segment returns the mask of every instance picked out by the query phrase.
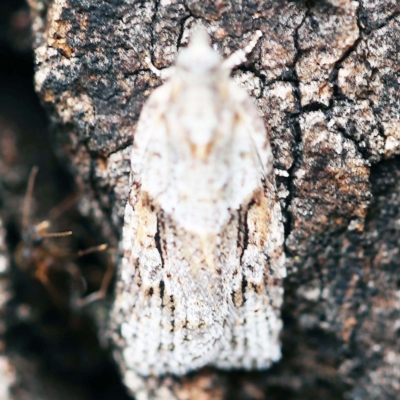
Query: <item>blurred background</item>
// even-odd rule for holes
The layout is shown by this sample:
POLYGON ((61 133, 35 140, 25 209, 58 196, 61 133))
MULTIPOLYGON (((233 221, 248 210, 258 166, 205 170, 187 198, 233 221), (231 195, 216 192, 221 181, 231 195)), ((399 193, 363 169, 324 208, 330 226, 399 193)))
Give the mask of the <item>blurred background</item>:
POLYGON ((34 66, 31 44, 29 9, 24 0, 1 0, 0 5, 0 217, 3 222, 9 262, 9 272, 1 276, 0 297, 7 299, 0 308, 0 359, 13 379, 0 378, 0 399, 72 399, 128 399, 115 368, 103 344, 98 341, 96 320, 104 320, 105 310, 104 304, 88 309, 78 309, 72 300, 99 289, 109 258, 108 254, 95 254, 82 258, 77 257, 78 250, 99 244, 90 222, 81 217, 77 211, 74 199, 79 197, 71 178, 58 162, 53 150, 48 120, 35 93, 33 84, 34 66), (29 176, 33 166, 38 166, 38 172, 32 195, 30 210, 30 227, 54 214, 54 210, 67 199, 72 200, 51 224, 51 232, 73 230, 74 237, 47 240, 50 244, 40 243, 33 251, 28 245, 26 233, 22 227, 23 207, 29 176), (46 263, 45 277, 49 282, 48 286, 38 279, 37 269, 46 263), (15 254, 26 257, 27 261, 22 266, 17 264, 15 254), (46 262, 42 253, 38 262, 34 257, 38 248, 46 252, 46 262), (99 318, 93 316, 103 313, 99 318))

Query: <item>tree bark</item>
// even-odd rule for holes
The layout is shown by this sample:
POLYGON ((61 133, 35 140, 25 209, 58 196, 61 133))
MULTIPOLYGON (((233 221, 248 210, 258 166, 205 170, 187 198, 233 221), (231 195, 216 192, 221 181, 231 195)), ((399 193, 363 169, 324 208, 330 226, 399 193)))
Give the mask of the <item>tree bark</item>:
POLYGON ((225 56, 245 45, 247 36, 259 28, 263 36, 245 65, 234 71, 233 77, 248 90, 257 103, 270 132, 278 188, 285 219, 286 252, 289 275, 285 281, 284 324, 282 339, 283 359, 268 371, 249 374, 206 370, 180 381, 169 376, 160 382, 151 379, 143 384, 143 395, 158 398, 279 398, 302 399, 307 398, 392 399, 398 394, 400 376, 399 309, 400 181, 400 166, 397 156, 400 152, 400 6, 396 0, 256 1, 163 0, 159 1, 56 0, 49 4, 41 0, 31 0, 36 66, 36 89, 50 117, 58 154, 68 166, 84 194, 79 207, 115 245, 118 241, 123 223, 124 206, 128 195, 132 135, 143 104, 153 89, 162 83, 147 68, 144 61, 148 51, 156 67, 165 68, 174 62, 178 48, 187 42, 187 32, 193 22, 200 20, 209 30, 216 48, 225 56))

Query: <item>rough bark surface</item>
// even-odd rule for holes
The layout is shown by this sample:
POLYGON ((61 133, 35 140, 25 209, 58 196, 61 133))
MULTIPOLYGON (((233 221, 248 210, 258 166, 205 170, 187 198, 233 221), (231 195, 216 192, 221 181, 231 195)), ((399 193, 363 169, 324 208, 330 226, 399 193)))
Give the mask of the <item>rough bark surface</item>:
POLYGON ((162 0, 158 1, 98 0, 30 0, 33 17, 34 44, 36 60, 36 88, 50 116, 58 154, 69 167, 83 193, 79 209, 99 226, 112 243, 117 243, 122 226, 124 205, 128 194, 129 160, 132 136, 142 105, 153 89, 161 83, 146 67, 144 60, 148 52, 157 68, 169 67, 174 61, 178 48, 186 43, 188 28, 198 19, 208 27, 216 48, 225 56, 244 45, 248 34, 260 29, 264 34, 248 62, 233 73, 255 99, 270 130, 280 197, 286 220, 286 248, 289 276, 285 282, 283 359, 268 371, 250 374, 207 371, 179 380, 169 377, 160 382, 151 379, 142 384, 143 391, 136 398, 149 395, 161 399, 257 398, 393 399, 399 391, 400 365, 399 349, 400 309, 399 297, 400 193, 400 166, 397 156, 400 152, 400 6, 396 0, 255 1, 229 1, 162 0))
POLYGON ((15 383, 16 377, 14 368, 8 356, 4 352, 5 348, 4 337, 7 327, 5 322, 6 306, 7 302, 11 296, 9 280, 6 278, 9 273, 9 259, 8 250, 6 244, 6 232, 4 228, 2 220, 0 218, 0 399, 9 400, 11 399, 11 388, 15 383))

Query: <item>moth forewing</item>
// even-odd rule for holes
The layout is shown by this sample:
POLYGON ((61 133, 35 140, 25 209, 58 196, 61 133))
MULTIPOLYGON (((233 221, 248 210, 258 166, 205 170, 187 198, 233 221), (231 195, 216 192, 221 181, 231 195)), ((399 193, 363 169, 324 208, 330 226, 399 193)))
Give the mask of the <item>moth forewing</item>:
POLYGON ((284 275, 283 230, 280 206, 277 198, 272 166, 272 154, 265 126, 252 99, 229 78, 229 67, 235 67, 252 49, 261 35, 258 31, 248 47, 224 61, 210 46, 210 42, 204 28, 194 33, 189 46, 180 52, 175 66, 168 81, 154 91, 143 108, 133 140, 131 190, 126 209, 121 245, 123 253, 111 319, 110 333, 127 369, 142 375, 183 374, 206 365, 228 368, 264 369, 280 358, 279 336, 282 326, 280 311, 283 296, 282 279, 284 275))

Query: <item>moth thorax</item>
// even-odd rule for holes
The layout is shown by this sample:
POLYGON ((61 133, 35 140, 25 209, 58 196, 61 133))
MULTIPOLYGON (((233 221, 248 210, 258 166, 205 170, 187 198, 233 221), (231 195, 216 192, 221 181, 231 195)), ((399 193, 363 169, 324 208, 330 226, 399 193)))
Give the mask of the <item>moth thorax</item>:
POLYGON ((208 92, 200 89, 199 91, 189 91, 185 97, 185 102, 182 110, 183 112, 180 121, 182 128, 184 139, 189 147, 191 156, 197 159, 204 159, 209 155, 217 138, 218 132, 218 128, 220 124, 220 114, 215 112, 218 105, 208 92))
POLYGON ((205 110, 199 113, 193 112, 192 115, 193 119, 189 123, 189 119, 185 119, 182 121, 183 125, 186 129, 186 134, 187 138, 193 145, 198 146, 204 146, 210 143, 214 138, 218 125, 218 120, 215 115, 213 115, 205 110))
POLYGON ((192 37, 188 46, 179 53, 177 60, 176 67, 183 72, 189 72, 198 75, 210 76, 210 73, 218 69, 222 62, 222 58, 219 53, 213 50, 210 44, 210 38, 205 29, 206 28, 200 27, 195 31, 194 30, 192 37))
POLYGON ((192 156, 194 163, 197 160, 202 162, 206 162, 212 151, 213 147, 216 137, 216 132, 214 127, 212 130, 203 129, 201 126, 191 130, 188 135, 188 143, 190 150, 191 158, 192 156))

